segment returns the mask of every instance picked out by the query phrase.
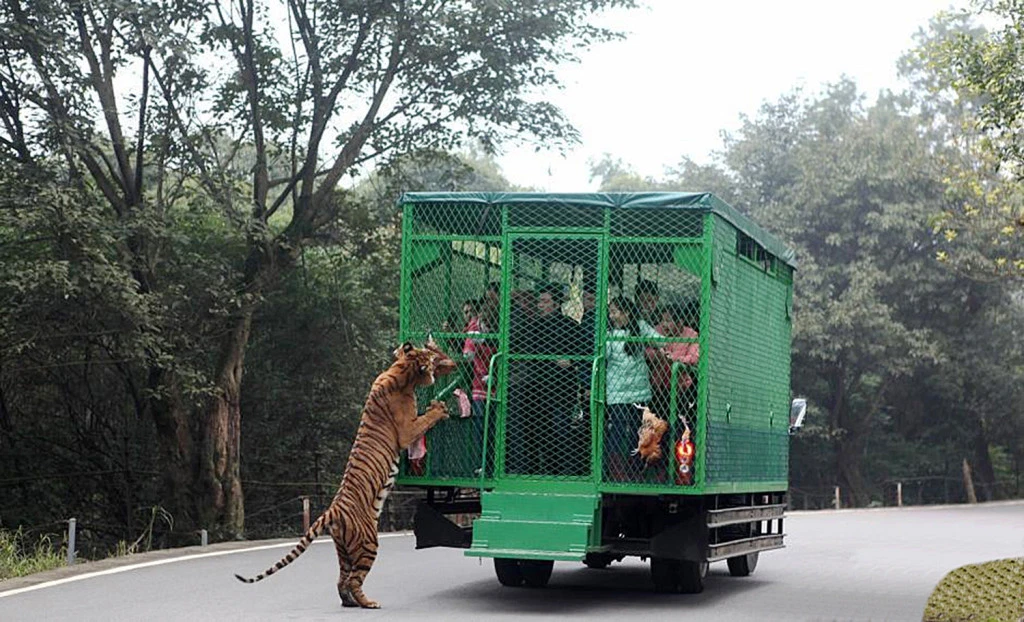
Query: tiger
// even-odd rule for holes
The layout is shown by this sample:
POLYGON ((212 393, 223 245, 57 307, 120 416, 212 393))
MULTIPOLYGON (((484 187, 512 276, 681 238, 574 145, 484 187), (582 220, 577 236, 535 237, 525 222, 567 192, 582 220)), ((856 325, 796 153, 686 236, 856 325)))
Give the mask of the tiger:
POLYGON ((334 542, 340 569, 337 589, 343 607, 379 608, 381 604, 367 598, 361 587, 376 558, 378 547, 378 522, 385 500, 395 483, 400 453, 440 421, 448 417, 447 405, 434 399, 422 416, 417 416, 415 389, 432 385, 437 377, 455 371, 456 363, 441 350, 431 337, 422 349, 405 342, 395 350, 393 364, 375 379, 366 400, 357 432, 339 488, 330 505, 308 529, 294 548, 274 565, 259 575, 249 578, 236 574, 236 578, 245 583, 256 583, 294 562, 324 530, 328 529, 334 542))

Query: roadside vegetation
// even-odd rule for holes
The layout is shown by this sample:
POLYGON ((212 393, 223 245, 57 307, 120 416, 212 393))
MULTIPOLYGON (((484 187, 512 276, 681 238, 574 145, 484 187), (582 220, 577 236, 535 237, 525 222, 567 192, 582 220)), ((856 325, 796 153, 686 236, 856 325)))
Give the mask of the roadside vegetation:
POLYGON ((1024 619, 1024 557, 963 566, 947 574, 937 586, 928 601, 923 618, 924 622, 1017 622, 1024 619))
MULTIPOLYGON (((491 156, 503 145, 525 141, 568 148, 580 135, 542 93, 558 88, 556 68, 590 45, 619 36, 587 21, 594 10, 631 8, 633 0, 520 2, 289 2, 290 20, 261 0, 232 4, 232 11, 207 13, 208 3, 112 2, 5 3, 0 9, 0 337, 0 517, 34 535, 56 520, 78 519, 77 550, 91 559, 122 551, 198 544, 205 529, 211 541, 295 534, 307 495, 314 515, 330 501, 344 466, 369 384, 396 344, 401 222, 395 199, 407 191, 513 191, 491 156)), ((797 250, 791 391, 809 400, 807 424, 791 445, 791 502, 796 509, 829 507, 839 486, 842 506, 895 505, 898 484, 904 504, 964 501, 966 463, 979 501, 1024 497, 1024 132, 1024 95, 984 89, 1022 88, 1024 25, 1021 2, 988 2, 1009 27, 985 33, 970 15, 943 15, 922 28, 916 46, 898 63, 905 87, 872 95, 845 79, 814 93, 794 89, 741 119, 718 151, 702 164, 686 159, 656 178, 641 177, 612 154, 591 169, 604 191, 682 190, 713 191, 797 250)), ((32 541, 18 531, 3 534, 3 572, 28 572, 61 557, 58 534, 32 541)), ((396 493, 381 520, 395 530, 409 525, 388 515, 402 497, 396 493)))
POLYGON ((0 530, 0 581, 23 576, 59 567, 65 563, 65 554, 63 548, 55 545, 49 536, 42 536, 34 539, 26 536, 20 528, 18 531, 0 530))

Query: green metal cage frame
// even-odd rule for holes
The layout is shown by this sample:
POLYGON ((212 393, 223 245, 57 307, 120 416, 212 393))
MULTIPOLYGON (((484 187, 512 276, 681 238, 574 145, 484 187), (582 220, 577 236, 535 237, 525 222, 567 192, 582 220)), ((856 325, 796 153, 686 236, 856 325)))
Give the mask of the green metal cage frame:
MULTIPOLYGON (((461 299, 455 290, 481 292, 490 283, 500 283, 500 322, 496 329, 479 336, 500 344, 490 362, 483 421, 467 421, 454 415, 427 434, 428 459, 418 473, 404 456, 398 481, 401 485, 452 487, 564 493, 698 494, 780 491, 787 489, 790 319, 794 253, 731 206, 709 193, 621 193, 595 194, 497 193, 408 193, 399 199, 403 214, 400 306, 400 339, 421 342, 430 335, 439 340, 467 339, 467 332, 439 326, 437 309, 449 315, 461 299), (672 440, 678 436, 676 385, 683 372, 695 377, 696 390, 694 479, 688 486, 673 482, 609 481, 602 474, 604 403, 604 357, 599 349, 574 359, 590 363, 590 472, 583 476, 506 473, 509 368, 519 361, 574 358, 562 354, 510 355, 510 312, 517 268, 514 246, 519 239, 566 245, 568 240, 592 241, 596 246, 597 309, 608 304, 615 248, 659 249, 684 255, 698 268, 700 313, 696 342, 701 354, 695 370, 672 364, 670 421, 672 440), (468 287, 454 272, 458 263, 480 283, 468 287), (427 273, 441 284, 428 291, 414 291, 427 273), (427 303, 435 306, 431 322, 417 317, 417 309, 427 303), (617 226, 615 221, 627 212, 635 226, 617 226), (442 466, 442 461, 459 457, 458 465, 442 466), (466 468, 466 453, 480 463, 466 468), (471 426, 482 436, 476 447, 471 426)), ((468 387, 468 377, 461 372, 422 392, 421 400, 446 399, 455 412, 454 389, 468 387)), ((636 339, 609 337, 606 313, 596 313, 595 334, 598 344, 636 339)), ((645 337, 645 346, 686 339, 645 337)), ((676 468, 674 452, 666 457, 669 474, 676 468)), ((538 268, 546 278, 546 264, 538 268)))

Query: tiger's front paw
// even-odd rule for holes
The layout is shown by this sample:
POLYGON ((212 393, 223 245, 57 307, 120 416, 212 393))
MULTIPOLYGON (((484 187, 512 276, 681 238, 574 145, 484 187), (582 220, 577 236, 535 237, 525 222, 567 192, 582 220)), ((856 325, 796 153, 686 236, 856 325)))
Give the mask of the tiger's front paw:
POLYGON ((430 414, 438 419, 447 419, 449 415, 447 404, 437 400, 432 400, 427 414, 430 414))

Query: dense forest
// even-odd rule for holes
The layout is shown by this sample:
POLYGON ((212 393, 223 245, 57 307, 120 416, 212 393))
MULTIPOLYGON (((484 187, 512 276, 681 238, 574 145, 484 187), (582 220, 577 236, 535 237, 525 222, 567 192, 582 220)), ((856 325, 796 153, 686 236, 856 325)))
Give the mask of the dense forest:
MULTIPOLYGON (((574 49, 617 36, 586 21, 591 9, 632 6, 630 1, 511 3, 515 10, 461 9, 437 2, 288 2, 285 8, 248 1, 221 12, 188 2, 12 2, 0 9, 0 389, 0 528, 60 533, 64 519, 78 517, 83 551, 195 543, 200 527, 217 539, 295 533, 304 494, 318 507, 334 493, 370 380, 387 361, 396 339, 400 220, 395 199, 406 190, 512 190, 490 154, 507 141, 529 139, 553 146, 573 144, 577 133, 557 109, 526 94, 555 85, 554 65, 574 60, 574 49), (290 19, 289 46, 276 45, 277 7, 290 19)), ((791 505, 826 508, 837 485, 844 505, 891 504, 899 481, 909 502, 963 501, 965 460, 980 500, 1021 497, 1024 438, 1024 193, 1018 132, 1022 98, 999 75, 1024 71, 1016 33, 1024 15, 1012 2, 987 9, 1009 22, 1005 30, 982 31, 967 14, 938 16, 899 63, 906 89, 869 95, 845 79, 812 93, 794 89, 748 116, 705 163, 685 159, 658 178, 640 176, 612 153, 591 168, 601 190, 711 190, 786 241, 797 253, 792 390, 810 402, 807 426, 791 443, 791 505)))

